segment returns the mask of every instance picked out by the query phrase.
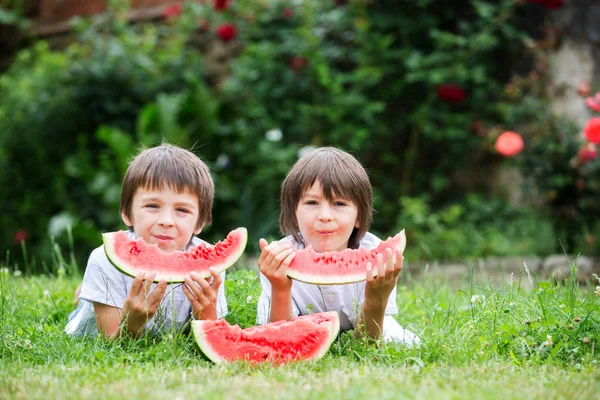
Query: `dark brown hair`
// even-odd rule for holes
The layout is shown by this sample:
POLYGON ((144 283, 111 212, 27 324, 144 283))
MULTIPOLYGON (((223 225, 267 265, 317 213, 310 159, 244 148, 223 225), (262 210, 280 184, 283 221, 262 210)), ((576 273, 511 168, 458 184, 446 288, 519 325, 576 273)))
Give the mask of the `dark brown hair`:
POLYGON ((315 150, 299 159, 292 168, 282 184, 281 199, 280 229, 284 235, 293 235, 298 242, 302 243, 298 230, 299 230, 296 211, 303 194, 318 180, 322 186, 323 192, 326 199, 331 202, 337 196, 351 200, 357 206, 359 227, 354 229, 347 244, 351 248, 358 248, 360 241, 369 229, 371 224, 373 208, 372 189, 367 173, 364 168, 353 156, 348 153, 333 147, 323 147, 315 150))
POLYGON ((168 144, 164 143, 158 146, 144 150, 134 157, 127 170, 122 185, 120 203, 120 212, 125 215, 128 219, 132 219, 131 211, 133 198, 138 188, 142 187, 152 190, 162 190, 165 185, 179 193, 188 192, 197 196, 199 203, 199 214, 196 228, 200 228, 212 222, 212 206, 214 195, 214 184, 208 168, 204 162, 190 151, 168 144))

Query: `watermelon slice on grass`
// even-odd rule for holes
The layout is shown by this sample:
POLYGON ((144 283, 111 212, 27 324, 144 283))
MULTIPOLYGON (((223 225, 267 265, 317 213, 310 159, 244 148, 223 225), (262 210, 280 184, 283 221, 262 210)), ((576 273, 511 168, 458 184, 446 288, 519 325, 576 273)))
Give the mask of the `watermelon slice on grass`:
POLYGON ((225 319, 213 320, 195 320, 191 322, 192 330, 195 340, 200 350, 207 358, 216 363, 222 363, 240 361, 246 361, 252 363, 268 362, 276 364, 283 364, 295 361, 315 360, 321 358, 329 349, 339 332, 340 326, 338 312, 331 311, 292 318, 288 321, 279 321, 242 330, 238 325, 231 326, 225 319))
POLYGON ((107 257, 116 268, 127 275, 135 277, 139 272, 157 272, 154 282, 158 282, 163 279, 171 283, 183 282, 187 274, 194 271, 206 278, 211 276, 208 268, 213 267, 219 273, 233 265, 243 253, 247 242, 247 229, 242 227, 231 231, 224 240, 212 245, 204 243, 192 248, 188 251, 178 251, 167 253, 160 251, 158 246, 146 243, 142 238, 130 240, 125 231, 120 231, 103 234, 104 247, 107 257))
POLYGON ((297 250, 294 258, 288 268, 287 274, 290 278, 312 284, 341 284, 357 282, 366 280, 366 262, 371 262, 373 268, 373 276, 377 276, 376 265, 376 255, 380 253, 385 254, 386 248, 397 249, 403 252, 406 245, 405 231, 403 230, 393 237, 381 242, 377 248, 369 250, 362 248, 320 253, 315 251, 310 245, 304 249, 297 250))

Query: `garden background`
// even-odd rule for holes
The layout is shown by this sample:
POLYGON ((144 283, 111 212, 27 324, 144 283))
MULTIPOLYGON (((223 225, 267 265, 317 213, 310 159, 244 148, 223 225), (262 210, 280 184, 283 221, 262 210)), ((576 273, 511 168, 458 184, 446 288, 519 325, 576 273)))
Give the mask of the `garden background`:
POLYGON ((403 1, 248 1, 128 2, 119 0, 86 2, 87 7, 50 6, 40 15, 39 1, 5 0, 0 17, 5 52, 0 87, 0 177, 1 195, 0 246, 7 263, 42 273, 58 251, 73 254, 81 269, 91 249, 100 244, 100 232, 123 228, 118 211, 120 182, 130 156, 141 146, 150 146, 164 140, 193 149, 210 166, 216 185, 214 224, 203 231, 204 238, 215 242, 239 225, 249 228, 249 253, 256 252, 259 237, 278 238, 278 194, 281 181, 295 160, 314 146, 334 145, 354 153, 368 169, 375 191, 374 233, 386 238, 405 227, 410 238, 406 259, 426 261, 513 255, 599 254, 598 162, 594 141, 598 140, 597 128, 587 139, 582 131, 597 109, 593 68, 579 74, 582 82, 558 85, 551 61, 564 41, 575 36, 581 45, 588 37, 561 27, 563 15, 586 15, 593 2, 493 1, 438 2, 425 0, 403 1), (525 143, 519 154, 497 152, 496 141, 503 131, 515 131, 525 143), (557 108, 552 102, 566 93, 572 97, 557 108), (66 20, 69 13, 91 14, 66 20), (560 112, 579 107, 578 114, 560 112))
MULTIPOLYGON (((315 146, 334 145, 354 153, 369 170, 375 192, 374 232, 384 237, 406 227, 412 244, 407 251, 408 259, 430 260, 508 255, 567 253, 597 255, 598 208, 594 199, 598 192, 596 148, 584 136, 582 122, 552 112, 550 58, 561 43, 561 33, 551 13, 564 13, 562 2, 518 1, 451 3, 427 1, 292 1, 154 2, 161 12, 148 23, 132 23, 131 12, 145 6, 117 0, 102 2, 106 11, 91 18, 72 18, 67 32, 50 36, 50 45, 36 34, 26 13, 31 2, 12 0, 12 7, 2 13, 5 22, 15 21, 21 39, 0 80, 0 184, 3 188, 0 246, 17 263, 41 272, 59 246, 72 249, 80 265, 99 242, 100 232, 123 228, 118 213, 119 185, 129 157, 142 145, 149 146, 164 140, 191 148, 210 165, 217 186, 213 225, 202 232, 206 239, 217 241, 238 225, 250 229, 250 251, 256 251, 259 237, 278 238, 278 190, 283 177, 300 154, 315 146), (503 131, 515 131, 524 139, 524 150, 507 158, 493 146, 503 131), (31 259, 24 259, 22 240, 31 259)), ((581 105, 593 97, 592 75, 582 86, 562 87, 562 91, 582 92, 581 105)))

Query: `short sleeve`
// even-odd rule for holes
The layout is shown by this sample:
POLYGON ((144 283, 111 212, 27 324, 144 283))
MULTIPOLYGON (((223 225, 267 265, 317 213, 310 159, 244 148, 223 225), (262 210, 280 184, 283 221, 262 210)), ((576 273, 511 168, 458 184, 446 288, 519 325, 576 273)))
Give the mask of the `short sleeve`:
POLYGON ((112 266, 105 253, 102 246, 92 251, 84 275, 80 297, 91 302, 99 303, 119 308, 123 308, 129 286, 125 275, 112 266))

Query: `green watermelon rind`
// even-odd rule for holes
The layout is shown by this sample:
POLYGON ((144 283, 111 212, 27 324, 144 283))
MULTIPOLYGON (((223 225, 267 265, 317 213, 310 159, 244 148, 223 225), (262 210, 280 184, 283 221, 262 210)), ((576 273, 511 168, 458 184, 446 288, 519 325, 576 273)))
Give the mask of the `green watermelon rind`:
MULTIPOLYGON (((311 284, 330 285, 354 283, 364 281, 367 279, 366 274, 366 264, 364 272, 359 272, 351 274, 335 275, 318 275, 307 273, 297 269, 294 269, 293 260, 289 269, 288 267, 287 276, 290 278, 299 281, 311 284)), ((299 251, 312 252, 321 256, 326 256, 330 253, 333 257, 340 258, 342 252, 352 253, 358 250, 348 249, 336 252, 317 253, 310 245, 307 248, 299 251)), ((388 240, 396 240, 399 236, 400 240, 400 244, 399 251, 404 252, 406 245, 406 238, 405 231, 404 229, 392 238, 388 238, 388 240)), ((364 250, 359 248, 358 251, 363 251, 367 253, 374 253, 377 249, 364 250)), ((373 277, 377 277, 377 271, 374 265, 373 268, 373 277)))
MULTIPOLYGON (((102 233, 105 253, 111 264, 118 270, 124 274, 129 276, 134 277, 140 272, 150 272, 150 269, 130 268, 126 266, 127 262, 120 260, 118 256, 114 251, 112 244, 114 235, 120 233, 117 232, 102 233)), ((231 253, 218 264, 212 266, 217 273, 221 273, 233 265, 240 258, 244 251, 247 244, 247 228, 240 227, 230 232, 227 237, 234 235, 239 235, 239 245, 236 251, 231 253)), ((157 283, 164 279, 170 284, 175 283, 183 283, 188 272, 180 274, 167 273, 163 274, 156 270, 152 270, 152 272, 157 272, 154 282, 157 283)), ((195 270, 195 272, 205 279, 211 277, 211 273, 207 270, 195 270)), ((157 246, 155 245, 144 244, 147 246, 157 246)), ((139 240, 143 241, 143 239, 134 239, 139 240)))
MULTIPOLYGON (((238 361, 247 361, 242 359, 231 361, 220 355, 213 345, 209 343, 205 334, 205 326, 209 327, 214 324, 214 321, 208 320, 193 320, 191 323, 192 332, 197 346, 201 353, 208 359, 216 364, 227 363, 238 361)), ((311 316, 324 315, 332 316, 328 322, 324 322, 330 326, 330 334, 327 340, 323 341, 320 348, 312 357, 299 359, 291 362, 306 362, 315 361, 323 357, 329 350, 339 333, 340 329, 340 323, 339 314, 335 311, 312 314, 304 316, 310 318, 311 316)), ((231 329, 239 329, 239 325, 233 325, 231 329)), ((261 327, 267 327, 271 324, 266 324, 261 327)), ((292 320, 285 323, 294 322, 292 320)))

